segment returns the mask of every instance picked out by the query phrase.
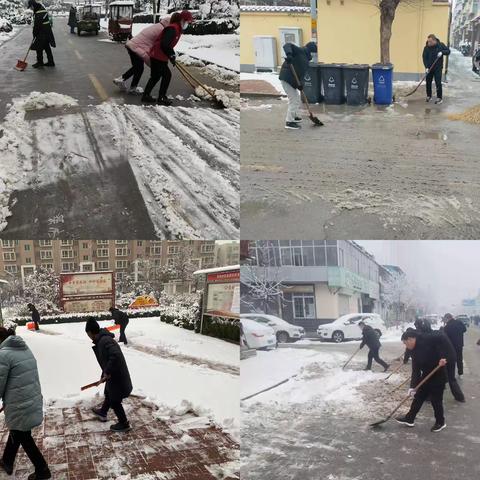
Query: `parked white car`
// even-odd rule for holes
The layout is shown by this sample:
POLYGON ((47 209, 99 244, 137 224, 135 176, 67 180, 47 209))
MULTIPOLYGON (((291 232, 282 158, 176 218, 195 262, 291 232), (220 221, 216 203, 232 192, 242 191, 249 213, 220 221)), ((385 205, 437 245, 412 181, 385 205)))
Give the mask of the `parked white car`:
POLYGON ((355 314, 348 314, 340 317, 332 323, 325 324, 318 326, 317 333, 321 339, 326 341, 330 340, 335 342, 340 343, 346 340, 357 340, 362 338, 362 331, 358 324, 360 321, 364 321, 368 325, 372 327, 380 338, 386 331, 386 326, 379 314, 361 314, 357 313, 355 314))
POLYGON ((271 349, 276 348, 277 342, 274 330, 268 326, 260 324, 250 319, 241 318, 244 340, 246 343, 248 348, 261 349, 271 349))
POLYGON ((286 343, 299 340, 305 336, 305 329, 292 324, 276 316, 272 315, 258 313, 249 313, 247 314, 241 314, 241 318, 250 319, 258 323, 272 327, 275 333, 278 343, 286 343))

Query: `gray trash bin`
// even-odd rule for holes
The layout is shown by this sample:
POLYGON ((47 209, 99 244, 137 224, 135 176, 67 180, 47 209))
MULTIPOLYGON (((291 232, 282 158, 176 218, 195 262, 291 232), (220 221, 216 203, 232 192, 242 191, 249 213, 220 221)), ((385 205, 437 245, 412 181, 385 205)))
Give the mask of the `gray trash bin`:
POLYGON ((343 104, 345 101, 344 82, 343 73, 343 64, 321 64, 321 70, 322 86, 323 90, 324 100, 326 104, 343 104))
POLYGON ((350 65, 344 65, 344 76, 346 95, 346 103, 349 105, 365 105, 368 101, 369 68, 368 64, 354 64, 350 65))
POLYGON ((311 63, 308 69, 303 78, 304 91, 307 98, 308 102, 312 104, 319 103, 322 101, 320 69, 320 65, 311 63))

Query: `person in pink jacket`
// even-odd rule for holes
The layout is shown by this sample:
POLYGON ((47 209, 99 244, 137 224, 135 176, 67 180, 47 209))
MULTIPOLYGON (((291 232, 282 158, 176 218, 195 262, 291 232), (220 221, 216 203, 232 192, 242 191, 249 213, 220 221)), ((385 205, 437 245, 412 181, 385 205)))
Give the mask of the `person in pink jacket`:
POLYGON ((165 16, 160 22, 144 28, 141 32, 126 43, 126 48, 131 61, 132 66, 121 76, 113 80, 113 83, 119 87, 123 91, 127 91, 133 94, 143 94, 143 89, 138 86, 144 70, 144 64, 150 65, 150 57, 149 53, 155 43, 156 40, 170 23, 170 16, 165 16), (130 87, 127 87, 127 79, 132 78, 130 87))

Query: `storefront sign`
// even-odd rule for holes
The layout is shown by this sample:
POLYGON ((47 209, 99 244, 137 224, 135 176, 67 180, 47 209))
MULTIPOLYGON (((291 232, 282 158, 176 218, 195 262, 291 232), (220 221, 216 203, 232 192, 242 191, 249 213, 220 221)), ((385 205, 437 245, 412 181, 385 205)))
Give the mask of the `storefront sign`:
POLYGON ((207 283, 215 283, 236 282, 240 282, 240 270, 234 270, 232 271, 227 271, 211 273, 207 275, 207 283))
POLYGON ((328 267, 328 287, 343 288, 356 292, 367 294, 374 299, 379 299, 379 286, 373 282, 350 271, 340 267, 328 267))

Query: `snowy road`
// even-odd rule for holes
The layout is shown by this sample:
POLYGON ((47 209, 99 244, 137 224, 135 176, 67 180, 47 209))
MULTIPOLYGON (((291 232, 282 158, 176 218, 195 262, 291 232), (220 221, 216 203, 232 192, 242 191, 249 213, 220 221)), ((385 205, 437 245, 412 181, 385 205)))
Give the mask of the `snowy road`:
MULTIPOLYGON (((368 423, 384 418, 404 396, 406 389, 393 390, 408 377, 409 366, 385 382, 386 373, 361 371, 365 361, 361 358, 353 363, 351 369, 342 370, 339 366, 354 349, 356 345, 316 348, 307 356, 303 349, 292 349, 290 361, 275 361, 276 369, 281 370, 297 360, 302 366, 296 378, 278 388, 242 403, 242 475, 252 480, 272 480, 278 478, 289 480, 315 480, 322 478, 330 480, 420 480, 433 477, 437 480, 466 479, 475 478, 480 472, 476 454, 479 444, 480 416, 475 404, 478 395, 480 351, 475 343, 480 335, 480 330, 471 327, 466 338, 465 358, 466 362, 466 374, 461 383, 467 399, 466 405, 454 401, 448 389, 445 394, 447 429, 437 435, 429 432, 433 421, 431 407, 427 404, 418 416, 415 428, 407 430, 392 421, 379 430, 371 430, 368 423)), ((402 349, 400 342, 384 343, 383 356, 388 360, 390 354, 402 349)))
MULTIPOLYGON (((58 67, 39 71, 29 68, 23 74, 12 69, 32 34, 28 28, 21 29, 17 35, 0 47, 0 79, 4 87, 0 93, 0 117, 6 115, 0 126, 0 149, 5 153, 0 162, 2 173, 0 180, 0 226, 3 238, 115 238, 237 238, 239 229, 239 113, 235 110, 214 110, 210 102, 186 100, 193 91, 174 74, 171 95, 182 95, 185 100, 175 100, 177 107, 142 107, 138 97, 122 95, 110 81, 125 69, 127 58, 123 46, 108 41, 105 35, 80 37, 67 33, 62 19, 56 19, 55 26, 58 48, 54 51, 58 67), (52 92, 73 98, 77 106, 50 108, 32 111, 18 107, 19 99, 33 91, 52 92), (16 106, 7 105, 14 100, 16 106)), ((212 79, 197 72, 210 86, 220 86, 212 79)), ((236 87, 221 85, 225 90, 236 87)))
POLYGON ((401 100, 401 92, 397 92, 398 103, 387 108, 374 106, 358 108, 344 106, 314 106, 314 112, 326 125, 321 128, 312 128, 306 114, 301 132, 283 130, 286 101, 273 99, 249 100, 242 108, 241 134, 242 238, 313 238, 318 239, 359 238, 377 239, 426 238, 477 238, 480 233, 480 210, 478 156, 480 145, 478 126, 449 120, 446 114, 460 112, 480 102, 480 78, 471 72, 470 60, 456 52, 451 55, 448 83, 445 87, 445 103, 440 106, 425 104, 423 87, 414 96, 401 100))

